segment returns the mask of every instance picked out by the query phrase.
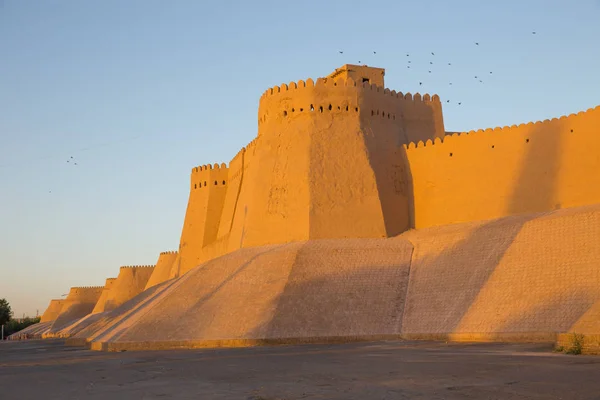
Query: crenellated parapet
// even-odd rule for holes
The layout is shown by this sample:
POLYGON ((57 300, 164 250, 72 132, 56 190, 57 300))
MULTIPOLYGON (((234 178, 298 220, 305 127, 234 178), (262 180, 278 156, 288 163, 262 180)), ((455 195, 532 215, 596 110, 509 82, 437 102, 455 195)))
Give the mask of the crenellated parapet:
POLYGON ((198 190, 213 186, 225 186, 227 183, 227 179, 228 169, 226 163, 216 164, 208 164, 199 166, 192 168, 191 175, 191 190, 198 190))
MULTIPOLYGON (((493 149, 497 147, 491 142, 496 139, 507 139, 521 142, 526 144, 531 142, 529 135, 533 132, 538 132, 543 135, 554 127, 559 125, 564 126, 570 123, 576 124, 578 119, 587 117, 594 113, 600 114, 600 106, 583 111, 541 121, 522 123, 522 124, 474 130, 463 132, 456 132, 450 133, 441 138, 436 138, 432 140, 413 142, 404 145, 406 149, 411 150, 424 149, 436 145, 444 145, 448 147, 455 145, 459 146, 463 143, 471 143, 476 141, 480 143, 489 142, 493 149)), ((580 133, 574 128, 564 127, 568 132, 573 134, 580 133)), ((548 139, 542 137, 542 141, 548 139)))
POLYGON ((149 268, 153 268, 156 266, 154 265, 132 265, 128 266, 121 266, 120 269, 131 269, 136 268, 134 269, 149 268))
POLYGON ((258 114, 259 137, 264 134, 275 133, 289 129, 291 124, 299 124, 299 130, 305 130, 304 125, 307 118, 327 121, 332 120, 335 124, 344 125, 343 118, 360 118, 362 125, 375 121, 379 125, 385 123, 389 130, 405 130, 406 142, 418 138, 439 137, 444 135, 441 101, 438 95, 402 93, 369 82, 357 82, 350 77, 340 77, 336 78, 319 78, 315 81, 309 79, 273 87, 266 90, 260 98, 258 114))
POLYGON ((178 252, 176 251, 164 251, 160 253, 160 255, 164 255, 175 254, 175 256, 178 252))

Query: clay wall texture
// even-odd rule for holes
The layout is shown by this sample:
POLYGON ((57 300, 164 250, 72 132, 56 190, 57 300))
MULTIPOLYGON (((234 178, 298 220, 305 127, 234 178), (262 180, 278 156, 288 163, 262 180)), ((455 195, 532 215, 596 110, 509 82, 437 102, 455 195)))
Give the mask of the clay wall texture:
POLYGON ((600 174, 593 172, 600 170, 600 106, 587 111, 553 120, 446 136, 443 140, 409 145, 407 152, 413 186, 415 228, 419 228, 461 222, 484 220, 523 213, 539 212, 591 204, 600 203, 600 174))
POLYGON ((99 286, 97 287, 75 287, 71 288, 69 293, 66 298, 60 313, 48 331, 44 335, 47 337, 52 337, 59 331, 73 322, 91 313, 93 310, 102 293, 104 286, 99 286))
POLYGON ((148 281, 154 270, 154 266, 124 266, 121 267, 118 275, 107 294, 104 306, 102 311, 110 311, 139 294, 144 290, 148 281))
POLYGON ((401 326, 401 320, 408 279, 412 245, 403 238, 388 239, 345 239, 323 240, 257 247, 240 250, 209 262, 174 281, 158 296, 145 296, 151 302, 118 325, 111 326, 101 334, 94 332, 91 336, 100 341, 208 340, 277 337, 350 336, 399 333, 401 326), (170 326, 166 330, 159 327, 170 326))
POLYGON ((48 307, 44 312, 41 317, 40 322, 44 322, 53 321, 57 318, 64 304, 65 300, 59 299, 52 299, 48 307))
POLYGON ((513 216, 486 222, 467 223, 413 231, 403 235, 414 243, 408 293, 403 321, 403 335, 442 334, 471 340, 506 333, 529 335, 568 332, 573 329, 598 332, 599 324, 594 320, 600 300, 600 239, 600 204, 545 213, 513 216))
POLYGON ((157 261, 154 269, 148 281, 144 290, 170 279, 173 266, 176 261, 178 256, 178 252, 174 251, 169 251, 165 252, 161 252, 157 261))
POLYGON ((600 298, 600 248, 594 245, 600 242, 600 204, 545 213, 513 216, 484 222, 466 223, 407 232, 393 238, 371 239, 327 239, 242 249, 205 263, 177 279, 165 282, 158 293, 149 291, 133 299, 121 316, 113 316, 110 322, 87 333, 97 344, 96 349, 192 347, 259 344, 275 340, 290 342, 326 338, 344 340, 393 337, 410 339, 483 340, 552 340, 562 332, 597 333, 600 298), (160 329, 161 324, 167 324, 171 329, 160 329))
POLYGON ((115 282, 117 278, 107 278, 103 289, 100 297, 97 302, 92 311, 92 314, 103 312, 105 309, 106 301, 108 297, 110 290, 115 282))

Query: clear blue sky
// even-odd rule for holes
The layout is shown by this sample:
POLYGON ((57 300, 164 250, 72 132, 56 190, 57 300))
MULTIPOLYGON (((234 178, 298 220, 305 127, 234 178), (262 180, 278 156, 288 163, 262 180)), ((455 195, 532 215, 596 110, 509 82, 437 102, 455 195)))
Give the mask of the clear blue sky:
POLYGON ((116 276, 119 265, 154 264, 160 251, 177 249, 187 201, 190 168, 199 164, 225 162, 256 135, 258 98, 266 88, 290 81, 325 75, 344 63, 363 63, 386 68, 386 87, 406 92, 430 92, 452 101, 444 110, 446 130, 458 131, 514 124, 577 112, 600 104, 600 0, 550 1, 354 1, 150 1, 66 1, 0 0, 0 296, 10 300, 16 315, 42 313, 51 298, 59 298, 75 285, 103 285, 105 278, 116 276), (65 162, 72 156, 77 167, 65 162), (428 75, 430 59, 436 62, 428 75), (482 75, 484 84, 472 78, 482 75))

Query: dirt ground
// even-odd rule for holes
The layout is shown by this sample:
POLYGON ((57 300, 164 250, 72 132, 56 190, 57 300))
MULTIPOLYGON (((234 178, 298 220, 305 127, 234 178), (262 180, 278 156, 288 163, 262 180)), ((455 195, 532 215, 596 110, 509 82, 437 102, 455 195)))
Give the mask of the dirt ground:
POLYGON ((102 353, 75 347, 67 347, 59 340, 0 343, 0 398, 13 399, 238 399, 250 400, 339 399, 600 399, 600 356, 574 356, 552 353, 550 345, 512 344, 452 344, 425 342, 390 342, 221 349, 102 353))

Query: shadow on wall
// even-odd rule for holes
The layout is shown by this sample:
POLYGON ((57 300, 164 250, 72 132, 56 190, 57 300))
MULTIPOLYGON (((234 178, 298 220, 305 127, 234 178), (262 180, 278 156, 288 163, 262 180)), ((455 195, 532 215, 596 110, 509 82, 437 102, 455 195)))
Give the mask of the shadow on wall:
POLYGON ((413 190, 410 177, 410 172, 406 150, 407 137, 405 128, 396 124, 391 125, 385 120, 373 119, 368 117, 361 119, 361 128, 367 152, 368 161, 374 175, 383 220, 387 237, 396 236, 414 226, 411 218, 413 205, 413 190))
POLYGON ((355 243, 344 243, 326 239, 316 242, 309 242, 299 249, 283 289, 267 309, 272 311, 272 316, 247 333, 245 337, 260 339, 265 338, 278 339, 293 338, 354 337, 394 335, 400 334, 409 276, 412 247, 408 241, 397 239, 372 239, 365 248, 358 248, 355 243))
MULTIPOLYGON (((554 131, 532 132, 531 136, 537 138, 529 143, 512 193, 507 202, 507 213, 514 216, 481 223, 453 246, 444 242, 451 237, 441 235, 430 238, 435 244, 429 247, 435 249, 429 254, 422 254, 421 246, 417 242, 411 268, 411 278, 403 323, 408 333, 449 333, 456 332, 490 278, 526 223, 536 217, 518 214, 538 212, 559 207, 555 203, 556 182, 560 165, 560 125, 554 131), (435 253, 436 246, 444 249, 439 253, 435 253)), ((514 329, 514 325, 506 325, 505 330, 514 329)), ((469 198, 464 198, 465 207, 469 205, 469 198)))

